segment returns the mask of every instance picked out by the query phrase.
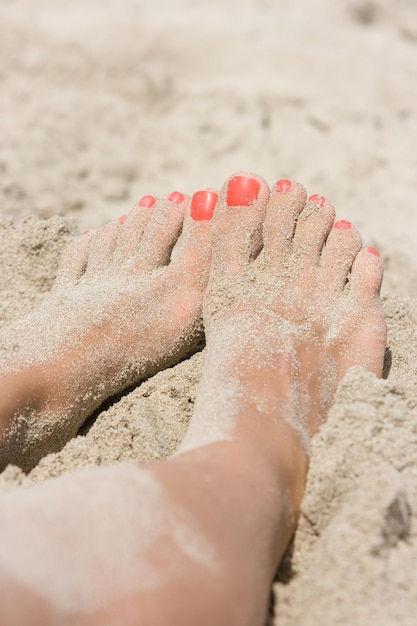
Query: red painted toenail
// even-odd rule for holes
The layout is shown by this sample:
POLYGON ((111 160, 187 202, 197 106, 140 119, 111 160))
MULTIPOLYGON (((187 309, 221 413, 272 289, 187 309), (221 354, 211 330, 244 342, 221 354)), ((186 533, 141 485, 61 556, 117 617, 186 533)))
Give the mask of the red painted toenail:
POLYGON ((168 197, 168 200, 177 204, 179 204, 183 202, 185 198, 185 195, 182 193, 177 191, 173 191, 168 197))
POLYGON ((366 251, 374 255, 379 257, 380 255, 379 251, 376 249, 372 247, 368 247, 367 249, 366 247, 366 251))
POLYGON ((90 232, 90 230, 87 230, 83 232, 83 235, 89 234, 90 232))
POLYGON ((227 203, 229 207, 250 206, 258 197, 260 189, 260 183, 255 179, 244 176, 236 176, 231 179, 228 186, 227 199, 227 203))
POLYGON ((119 221, 118 219, 119 224, 123 225, 125 222, 127 218, 127 216, 125 215, 121 215, 123 216, 119 217, 119 221))
POLYGON ((198 221, 206 221, 211 219, 213 215, 214 209, 218 198, 218 194, 212 191, 205 190, 207 191, 199 191, 194 194, 191 201, 191 216, 193 220, 198 221))
POLYGON ((333 228, 336 229, 344 230, 348 230, 352 229, 352 224, 348 221, 344 220, 340 220, 340 221, 335 222, 333 228))
POLYGON ((292 181, 283 179, 284 180, 279 180, 276 184, 276 188, 278 192, 288 192, 291 190, 292 186, 292 181))
POLYGON ((310 201, 315 203, 316 204, 322 208, 326 201, 326 198, 322 196, 317 194, 314 194, 309 197, 309 199, 310 201))
POLYGON ((138 204, 138 205, 142 207, 151 208, 156 202, 156 198, 151 195, 147 195, 142 197, 138 204))

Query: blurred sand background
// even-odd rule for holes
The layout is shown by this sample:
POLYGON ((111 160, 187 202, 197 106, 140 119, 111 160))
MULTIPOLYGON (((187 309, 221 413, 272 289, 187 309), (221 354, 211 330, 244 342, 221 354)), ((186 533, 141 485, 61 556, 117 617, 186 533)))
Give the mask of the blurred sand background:
MULTIPOLYGON (((4 324, 32 309, 52 284, 61 248, 72 232, 96 227, 125 213, 143 194, 163 195, 175 189, 191 194, 204 186, 218 187, 229 174, 240 169, 257 171, 272 184, 279 178, 298 178, 310 192, 325 195, 334 202, 339 217, 353 221, 361 230, 365 243, 379 248, 387 265, 384 294, 389 326, 388 380, 379 381, 360 371, 351 371, 341 386, 327 425, 315 439, 311 470, 299 528, 292 551, 278 575, 273 622, 280 626, 368 626, 415 626, 417 599, 417 214, 417 6, 414 0, 298 0, 210 0, 2 0, 0 7, 0 322, 4 324)), ((28 476, 9 466, 0 481, 4 489, 51 477, 69 469, 131 459, 163 458, 176 449, 190 418, 204 352, 156 376, 102 409, 94 422, 61 451, 44 458, 28 476)))

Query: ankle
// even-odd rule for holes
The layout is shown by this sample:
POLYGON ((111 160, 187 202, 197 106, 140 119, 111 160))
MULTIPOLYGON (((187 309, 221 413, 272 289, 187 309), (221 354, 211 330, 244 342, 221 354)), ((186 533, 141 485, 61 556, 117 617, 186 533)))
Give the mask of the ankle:
POLYGON ((297 512, 304 493, 306 476, 309 462, 308 454, 297 431, 281 417, 275 422, 256 420, 258 424, 261 421, 260 428, 250 429, 250 435, 241 431, 239 438, 245 450, 244 456, 248 459, 252 466, 259 467, 265 475, 265 479, 290 495, 292 505, 297 512))
POLYGON ((14 416, 18 414, 31 413, 37 412, 46 400, 44 380, 38 367, 28 369, 0 376, 0 394, 1 402, 0 407, 1 435, 7 430, 14 416))

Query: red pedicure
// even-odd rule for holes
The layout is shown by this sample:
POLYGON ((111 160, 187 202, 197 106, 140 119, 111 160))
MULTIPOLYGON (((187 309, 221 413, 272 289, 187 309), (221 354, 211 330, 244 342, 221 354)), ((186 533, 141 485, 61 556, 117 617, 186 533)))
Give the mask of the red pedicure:
POLYGON ((122 215, 122 216, 118 218, 120 219, 118 221, 120 225, 123 225, 125 222, 127 218, 127 215, 122 215))
POLYGON ((366 247, 366 251, 378 257, 380 256, 380 254, 378 250, 372 247, 368 247, 367 249, 366 247))
POLYGON ((154 196, 150 195, 146 195, 141 198, 141 199, 138 204, 138 206, 149 208, 150 208, 156 203, 156 199, 154 196))
POLYGON ((83 232, 83 235, 86 235, 90 233, 90 230, 87 230, 83 232))
POLYGON ((182 193, 177 191, 173 191, 168 197, 168 200, 177 204, 179 204, 183 202, 185 198, 185 195, 182 193))
POLYGON ((203 191, 199 191, 194 194, 191 201, 191 216, 194 221, 204 221, 211 220, 215 207, 219 195, 213 191, 205 190, 203 191))
POLYGON ((256 179, 244 176, 235 176, 229 182, 227 194, 227 204, 229 207, 250 206, 258 197, 261 185, 256 179))
POLYGON ((318 194, 314 194, 309 197, 309 201, 311 201, 318 205, 318 206, 323 207, 326 201, 326 198, 318 194))
POLYGON ((334 229, 347 230, 353 229, 352 228, 352 224, 348 221, 344 220, 340 220, 340 221, 335 222, 333 226, 334 229))
POLYGON ((281 180, 280 180, 276 183, 276 187, 277 191, 282 193, 284 192, 288 192, 291 190, 292 186, 292 181, 284 179, 281 180))

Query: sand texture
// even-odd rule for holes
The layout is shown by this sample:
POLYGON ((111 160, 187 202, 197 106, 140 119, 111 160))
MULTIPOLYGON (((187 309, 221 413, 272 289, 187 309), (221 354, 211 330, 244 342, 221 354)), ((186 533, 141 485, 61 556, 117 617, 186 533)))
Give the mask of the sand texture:
MULTIPOLYGON (((346 218, 357 224, 367 245, 379 247, 387 266, 383 292, 389 332, 385 379, 380 381, 360 370, 351 370, 341 384, 327 423, 313 441, 311 468, 298 531, 275 584, 275 615, 271 622, 279 626, 411 626, 416 624, 417 576, 417 213, 414 202, 417 185, 417 6, 414 0, 326 0, 290 2, 267 0, 177 0, 88 0, 5 0, 0 6, 0 322, 3 326, 36 308, 52 285, 63 246, 74 233, 98 226, 124 213, 144 194, 162 195, 176 189, 189 193, 206 186, 218 187, 229 173, 239 169, 259 171, 271 184, 278 178, 294 178, 334 201, 339 219, 346 218)), ((179 446, 190 420, 205 351, 157 375, 102 407, 63 449, 42 459, 28 475, 10 465, 0 476, 0 490, 38 482, 76 468, 106 465, 120 460, 166 458, 179 446)))

